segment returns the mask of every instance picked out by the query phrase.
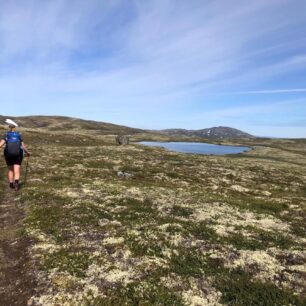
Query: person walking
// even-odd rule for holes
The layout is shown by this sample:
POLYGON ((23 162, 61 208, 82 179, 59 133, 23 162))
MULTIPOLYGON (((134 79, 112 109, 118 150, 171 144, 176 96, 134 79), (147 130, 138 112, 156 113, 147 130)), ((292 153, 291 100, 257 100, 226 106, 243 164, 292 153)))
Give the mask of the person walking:
POLYGON ((31 156, 25 145, 22 138, 20 133, 16 129, 19 125, 10 119, 6 119, 5 122, 9 127, 9 131, 5 135, 1 141, 0 139, 0 149, 5 143, 4 155, 6 163, 8 167, 8 175, 9 187, 18 191, 20 187, 20 170, 24 154, 25 152, 29 156, 31 156))

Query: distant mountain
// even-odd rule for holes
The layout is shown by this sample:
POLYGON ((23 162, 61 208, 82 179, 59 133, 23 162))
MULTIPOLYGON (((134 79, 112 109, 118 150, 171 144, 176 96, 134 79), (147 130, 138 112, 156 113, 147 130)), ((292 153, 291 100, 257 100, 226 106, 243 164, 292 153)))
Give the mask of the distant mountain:
POLYGON ((240 130, 228 127, 215 127, 197 130, 178 129, 150 130, 145 130, 134 128, 108 123, 61 116, 25 116, 21 117, 3 116, 0 115, 0 129, 4 128, 4 122, 6 118, 10 118, 14 120, 22 127, 35 129, 37 128, 43 131, 48 131, 52 132, 61 131, 88 131, 105 135, 118 134, 152 133, 178 137, 184 136, 191 137, 200 137, 220 139, 225 138, 249 138, 253 136, 240 130))
POLYGON ((86 131, 99 132, 99 134, 132 134, 145 132, 144 130, 108 123, 81 119, 61 116, 34 116, 14 117, 10 116, 6 117, 0 115, 0 125, 7 118, 10 118, 16 121, 21 127, 30 128, 38 128, 42 130, 51 131, 82 131, 80 130, 86 131))
POLYGON ((195 137, 216 138, 222 139, 223 138, 246 138, 255 137, 253 136, 240 130, 234 128, 219 126, 220 127, 215 127, 197 130, 175 129, 169 129, 161 130, 157 131, 157 132, 170 136, 180 136, 195 137))

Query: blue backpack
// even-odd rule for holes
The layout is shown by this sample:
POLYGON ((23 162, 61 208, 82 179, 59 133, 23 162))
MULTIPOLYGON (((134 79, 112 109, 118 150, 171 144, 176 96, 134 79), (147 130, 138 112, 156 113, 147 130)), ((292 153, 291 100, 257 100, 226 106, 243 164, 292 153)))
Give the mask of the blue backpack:
POLYGON ((6 136, 5 137, 6 145, 4 153, 6 158, 13 158, 20 157, 22 153, 21 144, 22 141, 21 136, 19 132, 7 132, 6 136))

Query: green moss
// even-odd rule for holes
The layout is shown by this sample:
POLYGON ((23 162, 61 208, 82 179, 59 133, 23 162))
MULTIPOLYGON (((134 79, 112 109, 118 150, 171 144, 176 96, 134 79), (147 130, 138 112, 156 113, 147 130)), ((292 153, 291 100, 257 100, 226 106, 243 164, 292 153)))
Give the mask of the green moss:
MULTIPOLYGON (((180 223, 177 224, 175 220, 171 219, 167 222, 163 222, 169 224, 165 230, 165 232, 171 234, 171 235, 175 235, 179 234, 183 236, 187 237, 189 234, 188 230, 181 225, 181 226, 179 225, 180 223), (172 223, 174 224, 171 224, 172 223)), ((184 222, 181 222, 181 224, 184 224, 184 222)))
POLYGON ((220 238, 221 237, 216 234, 215 230, 208 226, 212 223, 208 223, 204 221, 201 222, 188 224, 187 223, 187 228, 188 232, 192 235, 197 239, 203 240, 207 242, 212 242, 216 243, 220 238))
POLYGON ((178 205, 174 205, 171 210, 170 213, 171 214, 175 216, 182 217, 189 217, 193 212, 193 210, 191 208, 185 207, 178 205))
POLYGON ((85 202, 69 210, 69 213, 74 224, 83 226, 88 225, 97 226, 100 219, 107 219, 111 220, 112 218, 111 214, 106 211, 101 207, 96 206, 91 203, 85 202))
POLYGON ((305 223, 306 217, 306 209, 302 207, 302 208, 296 211, 290 211, 290 213, 289 214, 282 217, 282 219, 290 224, 290 226, 292 233, 301 237, 306 238, 306 221, 305 223))
POLYGON ((130 224, 131 226, 131 222, 140 223, 151 221, 153 217, 154 219, 155 211, 152 203, 149 199, 145 199, 144 202, 134 198, 129 197, 127 198, 122 199, 118 202, 113 204, 118 206, 122 206, 123 210, 120 212, 116 214, 116 218, 122 222, 126 224, 130 224))
POLYGON ((101 297, 93 300, 89 300, 84 304, 87 306, 113 306, 122 305, 131 306, 129 305, 138 306, 183 306, 184 304, 182 300, 179 295, 175 293, 171 290, 158 283, 157 280, 148 280, 143 282, 136 282, 129 284, 125 287, 121 287, 105 292, 106 297, 101 297))
POLYGON ((47 188, 46 186, 41 186, 38 188, 28 189, 26 192, 21 194, 20 202, 29 202, 34 208, 37 207, 47 206, 53 204, 59 204, 62 206, 71 203, 71 199, 68 197, 64 197, 60 196, 54 192, 52 192, 53 185, 52 187, 52 185, 47 188))
POLYGON ((222 292, 221 302, 227 305, 232 305, 239 306, 248 305, 269 306, 273 305, 277 306, 292 305, 300 306, 305 305, 306 300, 303 300, 295 296, 287 290, 278 288, 277 286, 271 283, 263 283, 256 280, 252 280, 249 274, 239 269, 230 270, 217 277, 216 276, 215 284, 216 288, 222 292))
POLYGON ((126 236, 125 241, 129 249, 135 257, 136 256, 145 256, 149 254, 149 247, 147 243, 148 242, 140 241, 132 237, 127 237, 126 236))
POLYGON ((233 245, 236 249, 240 250, 241 249, 255 250, 260 249, 265 249, 268 245, 269 242, 263 243, 263 242, 259 240, 246 237, 241 234, 237 233, 235 234, 231 234, 230 236, 222 238, 222 243, 227 245, 229 244, 233 245))
POLYGON ((65 221, 65 216, 67 216, 66 211, 63 207, 57 206, 52 206, 50 207, 39 207, 33 208, 28 216, 24 222, 26 227, 32 230, 37 230, 37 229, 46 234, 52 235, 57 241, 61 241, 63 238, 62 232, 63 226, 63 221, 65 221))
POLYGON ((279 288, 274 284, 261 282, 257 280, 253 280, 250 274, 240 269, 232 269, 225 268, 221 260, 217 258, 212 258, 203 256, 195 249, 187 250, 180 250, 179 254, 173 255, 171 259, 169 268, 171 272, 175 273, 184 277, 193 276, 199 278, 207 277, 209 276, 213 278, 213 286, 222 293, 221 302, 227 305, 234 305, 238 306, 249 305, 260 305, 264 306, 277 305, 303 305, 306 301, 294 295, 288 290, 279 288))
POLYGON ((269 232, 257 229, 258 234, 256 238, 260 240, 262 244, 266 247, 278 247, 282 249, 288 249, 291 247, 296 245, 296 242, 291 238, 293 237, 287 236, 285 233, 284 235, 280 233, 276 232, 269 232))
POLYGON ((182 177, 180 176, 182 175, 177 172, 167 172, 167 174, 166 172, 167 176, 171 177, 169 178, 174 178, 174 179, 182 177))
POLYGON ((99 160, 88 160, 90 161, 85 160, 84 164, 88 170, 89 169, 91 168, 98 169, 113 169, 113 165, 114 166, 111 162, 101 159, 97 159, 99 160))
POLYGON ((248 227, 248 231, 250 231, 253 237, 245 237, 242 233, 238 233, 230 234, 229 236, 220 238, 219 242, 225 245, 231 244, 237 249, 260 250, 264 250, 270 247, 277 247, 281 249, 288 249, 296 245, 295 241, 290 236, 276 232, 272 232, 253 227, 248 227))
POLYGON ((205 258, 199 254, 198 250, 194 249, 190 249, 188 250, 184 249, 180 249, 178 253, 173 253, 170 260, 169 266, 169 270, 174 273, 179 275, 188 277, 189 276, 200 277, 203 275, 204 271, 203 269, 205 264, 205 258))
POLYGON ((64 175, 55 175, 48 178, 47 181, 50 186, 50 184, 54 187, 69 187, 73 186, 74 188, 78 186, 75 186, 75 181, 74 176, 73 174, 69 175, 67 175, 67 173, 64 175))
POLYGON ((169 246, 168 243, 165 238, 161 235, 156 239, 152 239, 149 234, 143 233, 143 235, 135 237, 133 236, 128 236, 128 234, 125 238, 125 241, 130 250, 133 254, 135 256, 152 256, 164 258, 163 251, 165 247, 169 246))
POLYGON ((257 213, 264 214, 269 214, 277 216, 279 216, 281 212, 282 212, 289 209, 289 208, 288 204, 269 201, 265 201, 265 200, 253 198, 250 196, 245 196, 240 194, 238 195, 232 194, 231 197, 226 197, 228 198, 224 199, 228 204, 233 205, 241 209, 245 209, 250 210, 257 213))
POLYGON ((80 277, 84 277, 87 269, 91 262, 89 255, 85 253, 74 250, 65 249, 61 249, 61 250, 54 253, 48 254, 45 257, 42 265, 42 269, 49 271, 56 268, 58 271, 67 272, 72 275, 80 277))

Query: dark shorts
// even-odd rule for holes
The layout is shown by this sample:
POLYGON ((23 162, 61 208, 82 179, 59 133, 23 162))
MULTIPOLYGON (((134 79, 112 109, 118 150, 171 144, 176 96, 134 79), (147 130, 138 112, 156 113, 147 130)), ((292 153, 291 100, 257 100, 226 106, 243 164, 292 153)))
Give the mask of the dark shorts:
POLYGON ((5 157, 5 159, 7 166, 20 165, 22 164, 23 156, 21 155, 18 157, 5 157))

